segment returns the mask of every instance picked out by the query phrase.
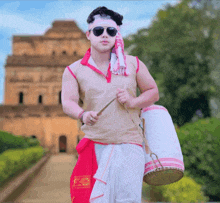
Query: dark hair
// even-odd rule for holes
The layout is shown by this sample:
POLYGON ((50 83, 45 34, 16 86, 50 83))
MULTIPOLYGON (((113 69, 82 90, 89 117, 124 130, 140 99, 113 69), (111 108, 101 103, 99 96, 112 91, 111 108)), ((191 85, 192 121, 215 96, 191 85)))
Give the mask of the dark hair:
POLYGON ((87 19, 87 22, 88 24, 93 22, 95 19, 94 20, 94 15, 101 14, 99 15, 104 16, 108 15, 112 18, 111 19, 115 21, 118 26, 122 25, 123 16, 118 13, 108 9, 109 8, 103 7, 99 7, 97 8, 91 12, 87 19))

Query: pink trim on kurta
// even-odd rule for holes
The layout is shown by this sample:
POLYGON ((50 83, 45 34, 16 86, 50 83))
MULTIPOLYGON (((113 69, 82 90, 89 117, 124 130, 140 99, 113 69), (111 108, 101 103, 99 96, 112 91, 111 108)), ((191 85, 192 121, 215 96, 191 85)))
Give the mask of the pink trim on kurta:
POLYGON ((136 55, 137 63, 137 68, 136 73, 138 73, 139 69, 139 60, 137 56, 136 55))
POLYGON ((86 52, 86 53, 81 61, 82 66, 83 65, 87 65, 87 63, 90 57, 90 53, 91 49, 90 47, 86 52))
POLYGON ((105 195, 103 194, 101 195, 91 199, 91 201, 95 201, 94 200, 103 196, 105 195))
MULTIPOLYGON (((99 144, 105 145, 109 145, 109 143, 102 143, 100 142, 93 141, 94 143, 99 144)), ((128 143, 126 142, 121 144, 134 144, 139 146, 142 147, 142 145, 135 143, 128 143)), ((116 143, 110 143, 111 144, 118 144, 116 143)))
POLYGON ((111 63, 109 63, 108 72, 106 77, 107 81, 107 83, 110 83, 111 81, 111 70, 110 72, 111 63))
POLYGON ((108 184, 102 180, 101 180, 97 178, 94 178, 97 180, 105 184, 108 184))
POLYGON ((100 70, 96 68, 92 65, 88 63, 87 62, 87 66, 93 70, 94 71, 104 76, 105 76, 100 70))
POLYGON ((108 72, 106 77, 105 74, 98 69, 92 65, 88 63, 89 59, 91 55, 91 48, 89 48, 86 53, 82 60, 81 59, 81 64, 87 66, 93 70, 94 71, 102 75, 106 78, 108 84, 109 83, 111 82, 111 70, 110 72, 111 63, 109 63, 108 72))
POLYGON ((103 177, 108 165, 114 150, 114 147, 116 146, 112 147, 112 150, 107 163, 104 171, 101 178, 103 177))
POLYGON ((157 105, 153 105, 148 107, 147 107, 143 109, 142 108, 142 112, 145 112, 151 110, 156 110, 160 109, 163 110, 168 111, 165 107, 157 105))
POLYGON ((68 69, 75 79, 76 79, 76 77, 74 73, 73 73, 69 67, 68 65, 67 67, 68 69))

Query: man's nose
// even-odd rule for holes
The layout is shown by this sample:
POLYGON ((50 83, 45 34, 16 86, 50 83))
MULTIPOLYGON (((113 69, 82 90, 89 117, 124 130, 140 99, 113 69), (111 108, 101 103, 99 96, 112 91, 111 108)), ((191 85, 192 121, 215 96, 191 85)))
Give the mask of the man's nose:
POLYGON ((102 36, 108 36, 107 29, 104 29, 102 36))

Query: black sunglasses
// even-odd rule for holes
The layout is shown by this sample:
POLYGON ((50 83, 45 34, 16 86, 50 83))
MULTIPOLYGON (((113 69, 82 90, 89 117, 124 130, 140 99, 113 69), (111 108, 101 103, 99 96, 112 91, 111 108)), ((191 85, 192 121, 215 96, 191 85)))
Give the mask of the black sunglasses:
MULTIPOLYGON (((94 27, 94 28, 89 30, 89 33, 92 29, 94 35, 98 37, 99 36, 102 34, 103 34, 105 28, 101 26, 97 26, 99 27, 94 27)), ((116 36, 117 32, 117 29, 113 27, 107 27, 107 31, 108 35, 110 35, 112 37, 116 36)))

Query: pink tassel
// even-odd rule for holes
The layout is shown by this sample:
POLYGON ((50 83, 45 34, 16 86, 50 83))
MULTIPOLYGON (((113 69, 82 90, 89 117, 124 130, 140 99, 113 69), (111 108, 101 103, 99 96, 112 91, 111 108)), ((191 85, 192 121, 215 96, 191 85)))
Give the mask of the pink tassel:
POLYGON ((116 53, 117 59, 116 63, 113 69, 113 71, 119 73, 117 74, 125 75, 127 76, 128 74, 127 69, 126 58, 124 52, 124 44, 123 39, 119 31, 116 36, 115 46, 113 50, 111 51, 114 53, 116 53), (124 60, 124 63, 125 67, 120 67, 120 62, 123 63, 123 62, 119 59, 124 60), (121 59, 120 55, 121 57, 122 55, 123 59, 121 59), (121 48, 121 52, 120 54, 120 50, 121 48))

